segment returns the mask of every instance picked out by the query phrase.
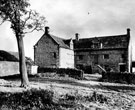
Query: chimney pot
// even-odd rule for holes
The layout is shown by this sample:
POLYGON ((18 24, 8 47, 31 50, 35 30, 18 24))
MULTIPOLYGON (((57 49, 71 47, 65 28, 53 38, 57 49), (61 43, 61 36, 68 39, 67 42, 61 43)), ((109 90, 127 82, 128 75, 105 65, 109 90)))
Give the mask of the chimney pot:
POLYGON ((47 25, 45 28, 45 34, 47 34, 48 36, 49 32, 49 27, 47 25))
POLYGON ((79 34, 77 33, 76 32, 75 37, 76 41, 79 41, 79 34))
POLYGON ((130 35, 130 28, 127 28, 127 35, 131 36, 130 35))

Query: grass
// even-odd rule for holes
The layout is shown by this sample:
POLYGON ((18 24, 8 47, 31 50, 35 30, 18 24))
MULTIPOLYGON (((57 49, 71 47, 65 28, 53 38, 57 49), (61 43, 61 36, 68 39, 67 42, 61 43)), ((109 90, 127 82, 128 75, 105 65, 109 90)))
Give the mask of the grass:
POLYGON ((83 100, 84 101, 90 101, 88 102, 94 101, 98 101, 99 103, 103 103, 107 101, 107 98, 102 95, 100 95, 95 92, 92 93, 94 94, 87 96, 81 96, 77 94, 67 94, 63 96, 60 96, 56 101, 54 95, 53 91, 45 90, 40 89, 40 90, 35 89, 31 89, 20 93, 0 93, 0 109, 3 110, 5 109, 10 110, 65 110, 73 108, 71 109, 75 110, 73 109, 77 109, 81 106, 80 105, 78 102, 83 100))
POLYGON ((99 110, 103 110, 104 106, 113 109, 113 107, 119 109, 127 107, 132 108, 132 105, 134 105, 132 98, 128 95, 122 92, 119 91, 124 90, 133 90, 134 92, 134 87, 132 87, 132 85, 109 84, 94 85, 79 83, 78 81, 77 83, 75 79, 67 79, 67 76, 64 80, 63 78, 65 77, 60 77, 59 79, 55 78, 43 78, 32 76, 29 80, 33 82, 38 82, 47 84, 48 83, 55 84, 55 87, 53 84, 51 89, 45 90, 43 89, 47 89, 45 85, 42 89, 33 89, 16 93, 6 93, 0 92, 0 110, 4 110, 3 108, 7 108, 6 110, 88 110, 92 108, 99 110), (73 91, 70 90, 72 89, 62 88, 66 86, 58 87, 57 89, 57 84, 61 84, 64 85, 66 84, 70 87, 71 86, 79 88, 80 89, 74 89, 72 88, 73 91), (85 95, 85 89, 79 87, 87 87, 88 93, 87 91, 85 95), (64 93, 66 92, 65 91, 71 91, 69 92, 64 93), (110 91, 114 90, 113 91, 113 92, 110 91), (90 87, 90 92, 89 90, 90 87))
POLYGON ((21 93, 0 93, 0 108, 3 110, 4 108, 8 108, 8 110, 55 110, 55 108, 59 108, 59 106, 53 102, 53 93, 52 91, 44 90, 43 90, 32 89, 21 93))

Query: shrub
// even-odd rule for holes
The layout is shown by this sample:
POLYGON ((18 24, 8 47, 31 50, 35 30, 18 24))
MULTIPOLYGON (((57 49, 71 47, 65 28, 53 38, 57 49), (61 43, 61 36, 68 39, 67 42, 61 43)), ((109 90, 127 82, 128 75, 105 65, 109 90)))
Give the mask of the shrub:
POLYGON ((29 90, 21 93, 0 93, 0 107, 1 109, 6 106, 8 109, 15 110, 33 110, 31 109, 40 110, 56 110, 53 108, 59 108, 58 106, 56 107, 55 103, 53 101, 53 92, 51 91, 46 90, 42 90, 32 89, 33 90, 29 90))
POLYGON ((96 102, 103 103, 107 103, 109 98, 101 94, 98 94, 94 91, 92 95, 90 96, 85 96, 86 100, 86 101, 93 102, 93 101, 96 102))
POLYGON ((38 73, 42 73, 51 72, 57 72, 57 68, 48 68, 42 67, 38 67, 38 73))
POLYGON ((102 81, 114 82, 121 83, 135 84, 135 74, 131 73, 115 72, 110 72, 106 73, 103 73, 102 76, 102 81))
POLYGON ((44 73, 49 72, 47 73, 51 72, 49 73, 54 72, 55 72, 61 76, 63 76, 67 75, 74 78, 79 79, 83 79, 83 71, 78 69, 66 68, 50 68, 38 67, 38 73, 44 73))

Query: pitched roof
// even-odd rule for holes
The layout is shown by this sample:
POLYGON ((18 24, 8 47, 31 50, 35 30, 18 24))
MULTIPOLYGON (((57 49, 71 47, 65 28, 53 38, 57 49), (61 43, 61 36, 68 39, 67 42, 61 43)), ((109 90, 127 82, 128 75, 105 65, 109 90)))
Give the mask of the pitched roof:
MULTIPOLYGON (((19 61, 17 57, 9 52, 2 50, 0 50, 0 61, 11 61, 18 62, 19 61)), ((13 52, 12 51, 12 53, 13 53, 13 52)), ((15 53, 15 52, 14 51, 14 53, 15 53)))
POLYGON ((70 39, 65 39, 57 37, 53 35, 50 35, 50 37, 52 37, 55 42, 61 47, 69 49, 70 48, 68 44, 65 42, 69 40, 70 39))
POLYGON ((79 41, 74 40, 74 48, 75 50, 84 49, 107 49, 126 48, 128 47, 129 40, 129 36, 126 34, 122 35, 118 35, 110 36, 105 36, 97 37, 89 38, 79 39, 79 41))
POLYGON ((56 43, 61 47, 68 49, 70 49, 70 47, 69 42, 70 44, 71 39, 65 39, 55 36, 51 34, 47 35, 48 34, 44 34, 37 42, 34 46, 36 46, 40 40, 42 40, 43 37, 47 36, 52 38, 55 42, 56 43))
MULTIPOLYGON (((18 62, 19 60, 19 56, 18 52, 14 52, 2 50, 0 50, 0 61, 9 61, 18 62)), ((30 59, 32 58, 26 57, 25 56, 26 62, 26 63, 33 64, 35 63, 30 59)))

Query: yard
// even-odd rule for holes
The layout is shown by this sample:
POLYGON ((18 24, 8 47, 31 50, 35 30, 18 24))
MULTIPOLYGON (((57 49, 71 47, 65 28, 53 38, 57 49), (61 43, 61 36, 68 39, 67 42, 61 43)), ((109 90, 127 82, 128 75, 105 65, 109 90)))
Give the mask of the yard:
MULTIPOLYGON (((31 86, 29 89, 33 88, 38 90, 42 90, 42 89, 46 90, 53 91, 54 95, 53 96, 53 101, 59 105, 62 110, 135 110, 135 95, 134 91, 135 89, 135 85, 131 85, 115 83, 99 82, 100 81, 96 80, 102 76, 97 74, 95 75, 85 75, 85 79, 83 80, 79 80, 67 77, 67 76, 62 77, 56 76, 54 77, 46 76, 42 78, 40 77, 29 77, 31 86)), ((22 93, 22 91, 27 91, 28 89, 25 89, 19 87, 20 83, 20 79, 14 79, 10 78, 5 80, 1 79, 0 82, 0 91, 6 93, 22 93)), ((57 108, 54 109, 57 110, 57 108)))

